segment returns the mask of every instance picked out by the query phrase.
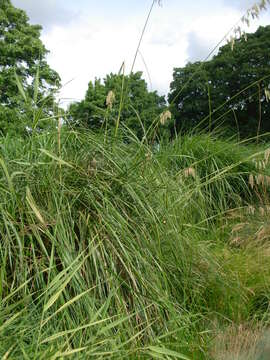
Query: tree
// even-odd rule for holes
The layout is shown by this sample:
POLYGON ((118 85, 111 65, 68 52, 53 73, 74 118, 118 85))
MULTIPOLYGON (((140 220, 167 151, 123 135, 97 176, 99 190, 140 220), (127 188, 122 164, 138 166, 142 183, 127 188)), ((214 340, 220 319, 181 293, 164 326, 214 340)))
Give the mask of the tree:
POLYGON ((207 108, 204 107, 207 103, 208 99, 207 91, 208 75, 203 63, 199 62, 194 63, 188 63, 185 67, 174 69, 173 77, 173 81, 170 86, 171 91, 168 97, 176 122, 175 126, 177 131, 190 129, 199 124, 201 120, 207 115, 207 108))
POLYGON ((169 100, 176 118, 177 129, 184 128, 191 128, 198 124, 204 119, 204 126, 212 127, 222 123, 234 130, 238 130, 242 137, 251 137, 270 131, 270 110, 268 100, 270 77, 270 26, 258 28, 255 33, 240 37, 235 43, 233 51, 230 44, 221 47, 217 55, 211 61, 188 64, 183 68, 174 68, 173 79, 170 89, 169 100))
POLYGON ((117 74, 113 74, 107 75, 103 82, 97 78, 93 83, 89 81, 88 89, 86 93, 85 99, 78 103, 71 104, 69 110, 71 122, 86 127, 93 129, 107 128, 111 129, 115 127, 120 112, 120 122, 123 123, 141 139, 144 134, 144 130, 147 131, 154 121, 159 119, 160 114, 165 110, 166 102, 164 96, 159 96, 156 91, 152 92, 148 91, 146 82, 142 78, 142 72, 136 72, 128 76, 124 76, 117 74))
POLYGON ((45 112, 49 112, 52 107, 53 100, 53 96, 48 97, 49 93, 53 93, 59 86, 60 82, 60 78, 58 74, 50 68, 46 61, 46 56, 48 52, 40 39, 41 25, 29 25, 29 19, 24 11, 16 8, 12 4, 9 0, 0 0, 0 133, 5 133, 13 127, 17 130, 21 122, 21 118, 23 114, 27 114, 27 108, 18 90, 18 85, 15 76, 15 72, 19 79, 27 97, 33 98, 35 86, 39 89, 35 106, 42 106, 45 112), (37 75, 40 81, 35 81, 37 75))

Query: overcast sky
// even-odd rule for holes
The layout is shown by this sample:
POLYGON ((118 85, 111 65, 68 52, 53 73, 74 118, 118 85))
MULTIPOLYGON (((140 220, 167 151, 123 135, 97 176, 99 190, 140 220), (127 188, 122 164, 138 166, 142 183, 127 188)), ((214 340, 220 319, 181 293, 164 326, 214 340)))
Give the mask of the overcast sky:
MULTIPOLYGON (((141 31, 153 0, 11 0, 15 6, 26 10, 31 22, 43 25, 42 40, 49 51, 48 62, 61 76, 63 84, 68 83, 61 91, 61 99, 79 100, 84 97, 88 82, 96 77, 102 78, 110 72, 118 72, 124 60, 127 74, 130 70, 141 31)), ((142 71, 150 89, 157 90, 162 94, 167 94, 172 76, 173 68, 183 66, 189 61, 203 60, 232 26, 238 21, 248 8, 254 4, 255 0, 197 0, 193 1, 179 0, 162 0, 162 6, 155 5, 140 51, 135 68, 142 71)), ((253 21, 247 32, 254 31, 260 25, 270 25, 270 10, 261 15, 259 20, 253 21)))

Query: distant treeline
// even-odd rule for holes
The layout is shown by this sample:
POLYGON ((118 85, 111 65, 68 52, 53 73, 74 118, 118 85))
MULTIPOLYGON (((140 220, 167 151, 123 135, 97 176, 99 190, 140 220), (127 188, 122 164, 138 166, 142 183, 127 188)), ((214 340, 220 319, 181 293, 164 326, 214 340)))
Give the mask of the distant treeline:
POLYGON ((89 83, 85 97, 82 101, 71 104, 65 114, 56 104, 55 95, 61 86, 59 74, 50 68, 46 61, 47 50, 40 39, 41 25, 29 25, 29 19, 24 11, 14 7, 9 0, 0 0, 0 133, 27 134, 26 129, 42 129, 54 125, 56 116, 65 116, 65 123, 74 127, 83 127, 111 132, 118 125, 129 128, 132 133, 140 139, 150 134, 159 137, 173 138, 177 133, 197 129, 210 131, 220 127, 224 135, 237 135, 242 138, 257 138, 261 135, 270 131, 270 110, 269 106, 270 80, 270 26, 260 27, 255 33, 242 35, 231 44, 220 47, 218 54, 208 61, 189 63, 183 67, 174 69, 173 78, 167 98, 159 95, 156 91, 149 91, 140 71, 126 76, 122 70, 117 74, 108 74, 103 81, 99 79, 89 83))

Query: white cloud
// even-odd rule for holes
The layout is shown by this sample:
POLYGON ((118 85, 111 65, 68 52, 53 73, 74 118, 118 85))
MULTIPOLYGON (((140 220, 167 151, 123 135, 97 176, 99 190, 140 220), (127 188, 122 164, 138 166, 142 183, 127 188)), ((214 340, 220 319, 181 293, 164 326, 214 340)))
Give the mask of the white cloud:
POLYGON ((72 80, 68 85, 63 88, 61 96, 67 98, 81 99, 85 94, 88 82, 96 77, 103 77, 108 73, 118 71, 123 61, 127 61, 127 66, 130 66, 132 56, 135 50, 135 45, 137 38, 137 32, 129 28, 127 24, 115 25, 103 22, 100 18, 93 21, 88 21, 84 18, 77 23, 73 24, 67 28, 61 27, 55 27, 42 38, 44 42, 51 52, 48 58, 50 65, 61 75, 63 84, 72 80))
POLYGON ((256 1, 257 0, 224 0, 224 5, 229 6, 231 6, 242 11, 244 11, 248 9, 254 5, 256 1))
MULTIPOLYGON (((102 77, 111 72, 117 73, 123 61, 125 61, 127 74, 130 70, 137 44, 144 21, 144 17, 128 18, 120 23, 114 22, 110 22, 101 18, 91 18, 86 15, 69 25, 67 28, 60 26, 54 26, 49 32, 45 33, 42 39, 46 46, 51 52, 48 58, 49 64, 61 75, 63 84, 70 82, 62 89, 60 97, 77 100, 84 97, 88 82, 96 77, 102 77)), ((156 41, 155 36, 161 38, 164 27, 173 33, 173 28, 165 22, 163 27, 156 31, 155 27, 149 27, 148 32, 142 44, 136 63, 134 71, 144 71, 144 76, 148 83, 152 82, 153 90, 158 89, 160 93, 167 93, 171 77, 173 68, 177 58, 177 64, 184 65, 185 57, 184 52, 181 50, 187 46, 185 38, 177 36, 168 44, 164 36, 162 41, 156 41), (149 82, 149 75, 151 79, 149 82)))
POLYGON ((222 13, 213 13, 206 15, 202 16, 198 16, 195 22, 191 26, 191 28, 188 34, 188 46, 187 51, 188 61, 192 61, 191 62, 204 60, 217 52, 218 48, 216 48, 218 44, 220 45, 224 45, 226 41, 226 35, 239 18, 239 13, 234 10, 225 8, 222 13))
POLYGON ((12 2, 16 7, 24 9, 29 17, 32 23, 39 24, 43 25, 45 32, 48 27, 59 24, 65 25, 72 21, 80 13, 79 9, 75 11, 70 10, 62 1, 52 0, 12 0, 12 2))
MULTIPOLYGON (((233 33, 232 29, 236 26, 240 25, 242 30, 248 32, 254 32, 260 25, 264 26, 268 24, 270 19, 269 14, 265 13, 262 13, 259 19, 252 19, 250 27, 248 27, 240 21, 243 14, 242 12, 229 6, 222 8, 222 11, 209 13, 208 15, 198 16, 195 22, 190 26, 190 30, 188 34, 188 47, 187 49, 188 61, 198 61, 203 60, 211 54, 211 56, 217 53, 219 47, 225 44, 229 38, 233 33)), ((228 5, 227 0, 226 3, 228 5)))
MULTIPOLYGON (((96 77, 102 78, 110 72, 117 73, 124 60, 126 64, 126 73, 129 73, 138 40, 145 20, 145 3, 141 5, 141 9, 139 12, 137 3, 136 11, 132 11, 132 5, 129 13, 118 12, 104 7, 104 11, 91 9, 85 3, 83 8, 80 0, 73 6, 72 11, 77 16, 71 17, 71 21, 63 22, 62 15, 53 14, 53 9, 59 9, 63 7, 63 1, 50 0, 40 1, 28 0, 29 14, 37 18, 38 11, 42 12, 47 24, 43 33, 42 39, 50 52, 48 61, 52 68, 59 72, 63 84, 70 82, 62 89, 60 97, 78 100, 83 98, 87 89, 88 82, 96 77), (48 10, 46 15, 45 3, 47 4, 48 10)), ((216 0, 199 0, 193 2, 181 4, 177 0, 165 1, 163 7, 155 7, 140 50, 142 57, 139 55, 136 63, 135 70, 142 70, 147 81, 152 83, 153 88, 164 94, 168 92, 174 67, 183 67, 188 60, 203 60, 208 53, 212 50, 230 28, 241 16, 241 12, 234 1, 216 0)), ((265 15, 262 20, 254 23, 253 30, 261 23, 266 23, 270 18, 265 15)), ((25 0, 13 0, 18 3, 25 0)), ((115 3, 116 8, 118 0, 115 3)), ((243 0, 243 4, 247 2, 243 0)))
POLYGON ((200 34, 194 31, 191 31, 188 35, 188 46, 187 51, 188 57, 188 61, 192 62, 201 61, 201 60, 206 58, 209 53, 211 46, 210 40, 201 38, 200 34))

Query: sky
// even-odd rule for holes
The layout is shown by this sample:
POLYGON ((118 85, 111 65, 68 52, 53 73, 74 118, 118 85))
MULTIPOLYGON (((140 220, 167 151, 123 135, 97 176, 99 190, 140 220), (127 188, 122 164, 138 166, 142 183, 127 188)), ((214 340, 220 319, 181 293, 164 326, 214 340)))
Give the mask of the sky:
MULTIPOLYGON (((136 49, 152 0, 12 0, 13 5, 26 11, 31 23, 40 24, 43 28, 41 38, 46 47, 50 51, 47 60, 51 67, 58 72, 61 77, 63 86, 59 95, 62 106, 66 107, 68 103, 81 100, 85 95, 89 81, 93 81, 96 77, 102 79, 109 73, 117 73, 124 61, 126 75, 130 72, 136 49)), ((142 71, 144 77, 148 84, 149 90, 157 90, 159 94, 168 94, 174 67, 182 67, 189 61, 195 61, 204 60, 229 30, 253 4, 257 0, 162 0, 160 6, 156 0, 140 49, 133 71, 142 71)), ((270 9, 262 13, 258 20, 253 20, 250 27, 244 30, 248 32, 254 32, 258 26, 270 24, 270 9)))

